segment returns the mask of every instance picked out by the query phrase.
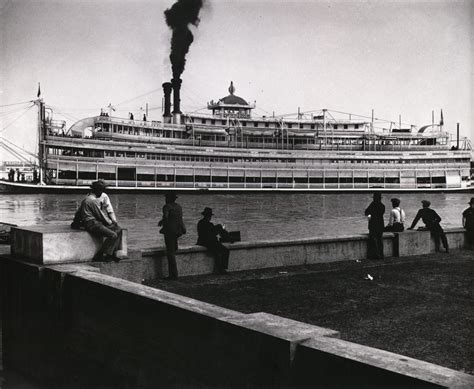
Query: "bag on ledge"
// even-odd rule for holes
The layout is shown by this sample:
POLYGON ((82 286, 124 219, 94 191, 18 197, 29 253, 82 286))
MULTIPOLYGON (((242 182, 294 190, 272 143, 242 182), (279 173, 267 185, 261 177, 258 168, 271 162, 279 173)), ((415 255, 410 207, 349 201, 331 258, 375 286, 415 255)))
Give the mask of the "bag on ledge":
POLYGON ((241 238, 240 231, 229 231, 223 230, 220 234, 220 242, 225 243, 229 243, 240 242, 241 240, 241 238))

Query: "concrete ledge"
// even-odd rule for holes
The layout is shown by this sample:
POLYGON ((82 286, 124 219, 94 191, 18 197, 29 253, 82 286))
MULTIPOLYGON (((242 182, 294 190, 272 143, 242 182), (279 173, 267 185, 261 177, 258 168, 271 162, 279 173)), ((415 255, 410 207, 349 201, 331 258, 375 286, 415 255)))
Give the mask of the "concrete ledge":
POLYGON ((375 388, 388 387, 404 388, 408 387, 459 388, 472 388, 474 384, 474 377, 470 375, 437 365, 390 352, 334 338, 320 337, 308 340, 297 346, 294 363, 293 380, 298 386, 308 387, 314 385, 315 377, 322 377, 322 380, 317 382, 323 387, 371 387, 375 388))
MULTIPOLYGON (((33 226, 13 227, 11 230, 11 254, 16 257, 29 260, 35 263, 42 264, 68 263, 75 262, 86 262, 91 261, 94 256, 98 251, 102 243, 102 239, 98 238, 83 230, 77 230, 71 229, 69 225, 44 225, 38 226, 33 226)), ((125 228, 122 233, 122 240, 119 247, 118 255, 127 255, 128 250, 127 243, 127 231, 125 228)))
MULTIPOLYGON (((340 261, 363 259, 367 258, 367 234, 344 236, 325 238, 311 238, 294 240, 241 242, 225 245, 230 249, 229 271, 249 270, 262 268, 292 266, 340 261)), ((428 231, 420 231, 416 230, 399 233, 384 233, 384 252, 387 257, 394 256, 403 257, 407 256, 428 254, 435 251, 433 242, 428 231)), ((179 275, 189 275, 208 274, 212 273, 214 260, 203 246, 187 246, 179 249, 176 255, 179 275)), ((165 247, 148 248, 141 251, 143 259, 143 279, 151 279, 161 277, 168 274, 165 247)), ((452 228, 445 231, 451 248, 455 249, 464 247, 464 228, 452 228)))

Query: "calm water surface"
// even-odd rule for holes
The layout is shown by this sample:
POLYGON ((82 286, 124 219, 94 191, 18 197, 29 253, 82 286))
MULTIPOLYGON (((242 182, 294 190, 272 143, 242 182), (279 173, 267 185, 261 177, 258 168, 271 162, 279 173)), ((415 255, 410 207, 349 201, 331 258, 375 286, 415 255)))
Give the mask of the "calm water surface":
MULTIPOLYGON (((370 193, 365 194, 254 193, 250 194, 180 194, 177 202, 182 205, 188 233, 181 240, 183 245, 194 244, 197 238, 196 225, 204 206, 213 207, 214 213, 213 222, 225 223, 228 230, 241 230, 243 240, 250 241, 256 240, 348 235, 367 232, 367 223, 364 212, 372 197, 370 193)), ((46 224, 69 224, 84 194, 50 195, 46 194, 26 195, 0 194, 0 221, 23 225, 46 224)), ((129 229, 129 244, 133 249, 163 245, 163 237, 158 232, 157 222, 161 217, 161 209, 164 203, 163 194, 110 194, 111 200, 121 225, 129 229)), ((385 219, 387 223, 391 197, 399 197, 402 201, 401 205, 407 215, 407 220, 410 224, 421 205, 420 201, 426 198, 432 202, 432 207, 443 217, 442 225, 446 227, 461 226, 461 212, 465 209, 472 193, 383 193, 383 201, 386 207, 385 219)))

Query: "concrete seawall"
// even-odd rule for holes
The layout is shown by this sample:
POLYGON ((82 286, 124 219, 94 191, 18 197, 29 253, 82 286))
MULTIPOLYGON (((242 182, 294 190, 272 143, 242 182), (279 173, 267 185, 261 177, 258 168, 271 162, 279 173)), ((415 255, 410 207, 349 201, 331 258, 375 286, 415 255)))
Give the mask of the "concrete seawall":
MULTIPOLYGON (((240 242, 226 245, 230 250, 229 271, 238 271, 273 267, 292 266, 330 262, 363 259, 367 258, 367 234, 343 236, 331 238, 316 238, 281 241, 270 241, 240 242)), ((404 256, 428 254, 435 251, 434 243, 430 237, 429 231, 420 231, 407 231, 399 234, 389 233, 384 233, 384 251, 386 256, 404 256)), ((180 275, 212 274, 214 261, 203 246, 190 246, 179 248, 177 255, 178 270, 180 275)), ((125 273, 119 274, 108 273, 106 268, 102 269, 105 273, 136 281, 140 279, 151 279, 161 277, 168 274, 166 255, 164 247, 159 247, 142 250, 141 270, 127 277, 125 273)), ((464 244, 464 229, 460 228, 445 229, 449 244, 452 249, 462 248, 464 244)))

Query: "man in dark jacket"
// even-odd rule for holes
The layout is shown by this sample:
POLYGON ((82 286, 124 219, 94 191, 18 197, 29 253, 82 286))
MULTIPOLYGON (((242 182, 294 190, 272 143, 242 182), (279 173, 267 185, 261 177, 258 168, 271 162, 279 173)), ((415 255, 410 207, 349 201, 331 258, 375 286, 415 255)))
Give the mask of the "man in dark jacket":
POLYGON ((373 194, 373 200, 365 211, 365 215, 368 217, 369 221, 368 226, 369 230, 368 253, 368 258, 377 260, 384 259, 383 246, 384 216, 385 207, 381 200, 381 193, 377 192, 373 194))
POLYGON ((91 191, 82 202, 76 213, 71 227, 77 229, 82 228, 94 235, 105 238, 101 248, 94 257, 94 261, 108 261, 112 260, 119 261, 121 258, 116 257, 116 252, 120 243, 122 234, 122 228, 116 222, 111 220, 101 209, 100 204, 100 198, 106 187, 104 181, 94 181, 91 186, 91 191))
POLYGON ((212 253, 215 259, 215 273, 220 274, 226 274, 229 260, 229 249, 224 246, 219 240, 217 236, 221 234, 225 231, 222 225, 215 225, 210 222, 213 215, 211 208, 206 207, 202 213, 203 217, 198 223, 197 227, 198 233, 198 239, 197 244, 204 246, 212 253))
POLYGON ((463 226, 467 232, 465 234, 466 238, 466 245, 469 249, 474 250, 474 196, 469 203, 470 207, 463 211, 462 218, 463 226))
POLYGON ((422 208, 418 211, 416 216, 408 230, 412 230, 416 225, 421 218, 426 227, 430 231, 435 243, 435 249, 437 252, 440 251, 440 238, 447 253, 449 251, 447 239, 443 229, 440 225, 441 218, 434 210, 430 208, 431 203, 427 200, 421 200, 422 208))
POLYGON ((178 274, 177 265, 175 255, 178 248, 178 238, 186 233, 186 230, 183 219, 183 214, 181 206, 175 202, 177 195, 171 191, 165 194, 165 204, 162 209, 163 214, 162 218, 157 225, 162 226, 160 231, 164 236, 169 273, 167 280, 177 280, 178 274))

